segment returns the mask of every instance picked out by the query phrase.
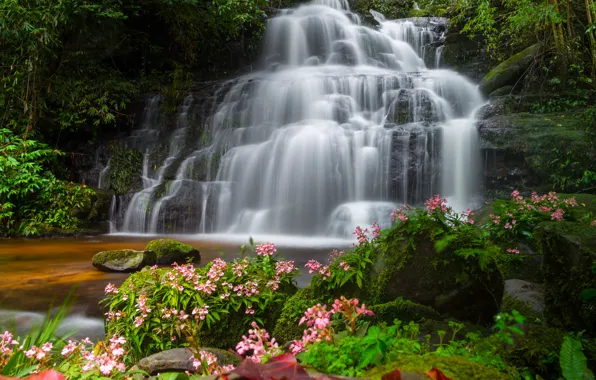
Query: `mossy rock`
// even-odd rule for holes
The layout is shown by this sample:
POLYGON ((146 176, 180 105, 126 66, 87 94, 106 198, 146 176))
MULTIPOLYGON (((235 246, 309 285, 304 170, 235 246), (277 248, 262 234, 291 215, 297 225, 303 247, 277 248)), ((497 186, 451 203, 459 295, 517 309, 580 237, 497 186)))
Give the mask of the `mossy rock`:
POLYGON ((538 375, 548 379, 558 379, 560 374, 559 359, 559 354, 565 334, 563 330, 535 324, 525 324, 520 326, 524 333, 515 336, 514 343, 509 345, 504 345, 499 341, 497 336, 493 335, 478 342, 474 345, 474 349, 481 351, 485 349, 490 352, 496 348, 496 354, 512 367, 529 370, 534 376, 538 375))
POLYGON ((580 222, 567 222, 545 222, 540 224, 535 231, 540 250, 544 256, 543 263, 545 278, 545 319, 551 325, 577 331, 585 330, 588 335, 596 336, 596 306, 580 300, 580 295, 583 290, 589 288, 596 288, 596 277, 591 270, 596 260, 596 227, 580 222))
POLYGON ((108 272, 133 272, 138 271, 146 266, 156 265, 156 254, 153 252, 148 250, 144 251, 138 251, 130 249, 123 249, 121 250, 102 251, 94 255, 92 259, 92 265, 100 270, 108 272))
POLYGON ((283 307, 280 315, 275 324, 272 335, 278 342, 287 343, 302 337, 305 327, 298 324, 305 311, 309 308, 319 303, 326 303, 325 297, 317 296, 313 287, 309 286, 298 290, 292 297, 288 298, 283 307))
POLYGON ((381 379, 384 375, 397 369, 403 372, 412 372, 420 374, 425 374, 433 368, 437 368, 446 376, 454 380, 488 380, 507 379, 506 375, 492 368, 471 361, 463 357, 455 356, 444 357, 430 354, 422 356, 404 356, 399 358, 391 364, 378 367, 366 373, 363 377, 367 379, 381 379))
POLYGON ((512 85, 508 85, 499 88, 491 92, 488 96, 490 99, 511 94, 514 88, 512 85))
POLYGON ((439 253, 435 249, 434 242, 430 230, 422 229, 414 237, 405 236, 401 230, 392 230, 386 238, 387 249, 379 254, 363 288, 365 292, 360 298, 372 305, 388 302, 400 297, 419 304, 431 307, 442 315, 459 320, 482 324, 492 323, 494 315, 498 312, 504 289, 503 279, 500 270, 494 263, 482 266, 477 257, 464 258, 447 249, 439 253))
POLYGON ((441 317, 439 313, 430 307, 418 304, 399 297, 393 301, 382 304, 375 305, 369 308, 375 313, 375 322, 384 322, 390 325, 396 319, 405 322, 415 321, 416 322, 426 319, 440 319, 441 317))
POLYGON ((145 249, 155 252, 156 256, 157 264, 162 265, 169 265, 175 262, 181 264, 185 263, 188 260, 199 261, 201 257, 199 251, 191 246, 169 238, 164 238, 150 241, 145 249))
POLYGON ((542 45, 538 43, 525 49, 506 60, 494 68, 482 78, 479 85, 479 89, 486 95, 487 95, 498 89, 508 85, 515 84, 524 73, 533 60, 542 51, 542 45))

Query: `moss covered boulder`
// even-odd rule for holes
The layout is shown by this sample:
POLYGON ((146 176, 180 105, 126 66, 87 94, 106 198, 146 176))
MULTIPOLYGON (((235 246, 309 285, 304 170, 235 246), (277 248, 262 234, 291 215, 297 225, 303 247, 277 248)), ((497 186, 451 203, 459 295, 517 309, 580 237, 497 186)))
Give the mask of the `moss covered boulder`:
POLYGON ((149 242, 146 248, 146 250, 155 252, 156 256, 157 264, 162 265, 169 265, 175 262, 181 264, 187 262, 188 260, 199 261, 201 257, 199 251, 191 246, 169 238, 163 238, 149 242))
POLYGON ((592 267, 596 261, 596 227, 580 222, 544 222, 537 227, 535 233, 539 242, 539 248, 544 256, 543 263, 545 282, 545 317, 548 323, 555 326, 573 330, 584 330, 591 336, 596 335, 596 307, 592 304, 581 300, 580 295, 583 290, 589 288, 596 288, 596 276, 592 272, 592 267))
POLYGON ((423 229, 414 236, 408 236, 399 230, 392 230, 388 236, 385 251, 379 254, 369 274, 369 285, 362 288, 367 292, 360 297, 372 304, 389 302, 399 297, 431 307, 443 315, 460 320, 483 324, 492 323, 494 315, 498 312, 504 291, 504 285, 501 272, 494 262, 488 263, 480 261, 480 256, 473 255, 465 257, 457 254, 450 248, 437 252, 432 231, 423 229))
POLYGON ((143 267, 148 266, 155 265, 156 261, 156 254, 150 250, 140 251, 129 249, 119 250, 103 251, 94 255, 92 259, 92 265, 100 270, 108 272, 133 272, 141 270, 143 267))
POLYGON ((386 303, 372 306, 371 309, 374 313, 377 322, 384 322, 391 324, 396 319, 406 322, 413 321, 419 321, 427 319, 440 319, 441 317, 439 313, 430 307, 422 305, 406 300, 399 296, 397 299, 386 303))
POLYGON ((487 95, 498 89, 508 85, 515 84, 524 73, 536 56, 542 51, 542 44, 534 44, 509 58, 494 68, 481 79, 479 86, 480 90, 486 95, 487 95))

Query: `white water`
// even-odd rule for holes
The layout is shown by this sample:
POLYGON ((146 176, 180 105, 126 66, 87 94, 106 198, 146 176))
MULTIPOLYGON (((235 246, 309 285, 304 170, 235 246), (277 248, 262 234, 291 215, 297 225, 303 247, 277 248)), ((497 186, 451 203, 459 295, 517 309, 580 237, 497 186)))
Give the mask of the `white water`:
POLYGON ((369 225, 374 221, 389 224, 387 212, 400 203, 418 204, 438 192, 451 200, 456 209, 465 209, 476 192, 478 144, 472 112, 483 102, 477 86, 453 71, 427 69, 422 58, 428 44, 438 39, 429 28, 421 27, 411 20, 387 20, 379 13, 373 13, 380 25, 378 30, 358 25, 359 17, 350 12, 346 0, 323 0, 283 11, 268 22, 263 59, 264 69, 227 84, 225 97, 211 117, 206 132, 207 140, 193 145, 186 138, 188 111, 193 99, 189 96, 180 108, 178 127, 171 137, 168 156, 152 174, 149 169, 149 151, 145 156, 143 179, 144 189, 134 195, 126 211, 120 231, 130 233, 211 233, 249 235, 349 236, 356 224, 369 225), (166 181, 163 174, 172 165, 178 165, 175 176, 166 181), (179 147, 184 144, 195 147, 189 152, 183 152, 179 147), (205 166, 214 170, 198 170, 205 166))

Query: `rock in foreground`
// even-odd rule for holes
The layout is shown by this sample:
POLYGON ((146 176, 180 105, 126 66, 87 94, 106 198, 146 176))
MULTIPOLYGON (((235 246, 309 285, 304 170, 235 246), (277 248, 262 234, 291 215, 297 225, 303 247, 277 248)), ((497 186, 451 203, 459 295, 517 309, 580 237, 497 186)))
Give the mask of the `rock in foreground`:
POLYGON ((139 270, 146 266, 156 265, 156 254, 151 251, 140 251, 129 249, 123 249, 121 250, 104 251, 96 254, 92 260, 92 265, 100 270, 108 272, 134 272, 139 270))
MULTIPOLYGON (((184 371, 194 372, 193 362, 192 357, 194 356, 192 351, 187 348, 176 348, 151 355, 151 356, 141 359, 138 364, 139 369, 145 371, 151 375, 155 375, 159 373, 172 372, 186 372, 184 371)), ((238 365, 239 359, 233 354, 224 350, 208 348, 201 348, 201 351, 206 351, 212 353, 217 357, 219 366, 231 365, 238 365)))

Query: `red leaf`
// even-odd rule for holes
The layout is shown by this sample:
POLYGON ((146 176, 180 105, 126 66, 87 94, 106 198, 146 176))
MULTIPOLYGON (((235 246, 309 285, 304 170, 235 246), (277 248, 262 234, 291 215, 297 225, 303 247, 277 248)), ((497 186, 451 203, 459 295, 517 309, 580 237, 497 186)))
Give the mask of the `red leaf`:
POLYGON ((248 380, 261 380, 262 378, 261 374, 257 365, 251 360, 246 359, 240 365, 233 370, 232 373, 235 373, 248 380))
POLYGON ((236 368, 233 372, 249 380, 308 380, 312 379, 308 374, 304 368, 299 365, 294 355, 290 354, 285 354, 272 358, 267 364, 257 364, 249 360, 245 360, 240 366, 236 368))
POLYGON ((271 359, 267 364, 263 365, 264 369, 262 372, 265 380, 269 379, 273 380, 278 379, 294 380, 311 379, 311 378, 306 371, 296 360, 294 355, 287 353, 271 359))
POLYGON ((434 380, 452 380, 452 379, 443 374, 440 370, 436 368, 432 368, 428 373, 427 371, 427 375, 434 380))
POLYGON ((383 375, 381 379, 384 380, 401 380, 402 378, 399 369, 396 369, 393 371, 383 375))

